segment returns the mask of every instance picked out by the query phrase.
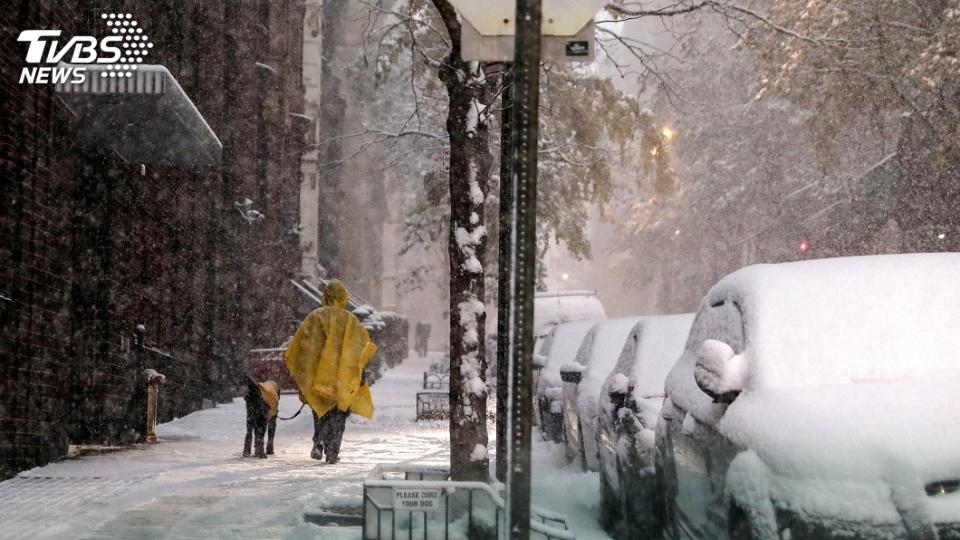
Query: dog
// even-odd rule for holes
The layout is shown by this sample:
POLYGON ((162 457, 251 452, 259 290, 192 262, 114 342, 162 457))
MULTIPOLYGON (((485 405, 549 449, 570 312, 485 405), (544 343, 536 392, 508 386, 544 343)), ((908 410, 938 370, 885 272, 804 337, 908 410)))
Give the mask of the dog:
POLYGON ((246 432, 243 449, 243 457, 250 457, 252 442, 255 457, 264 458, 274 453, 274 436, 276 428, 280 392, 279 385, 272 380, 259 383, 247 376, 247 393, 245 397, 246 409, 246 432), (264 437, 266 433, 266 445, 264 448, 264 437))

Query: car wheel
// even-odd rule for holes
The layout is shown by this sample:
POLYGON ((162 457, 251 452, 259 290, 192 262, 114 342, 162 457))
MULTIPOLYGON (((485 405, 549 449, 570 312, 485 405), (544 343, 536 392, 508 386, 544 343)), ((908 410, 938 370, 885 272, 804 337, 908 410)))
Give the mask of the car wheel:
POLYGON ((579 416, 577 418, 578 427, 580 435, 579 445, 580 449, 580 458, 582 470, 585 472, 589 472, 587 461, 584 432, 582 426, 579 416))
POLYGON ((617 496, 609 482, 608 478, 601 466, 600 479, 600 519, 602 527, 609 532, 620 522, 622 503, 617 496))
POLYGON ((733 504, 730 509, 728 521, 728 536, 730 540, 754 540, 754 536, 750 524, 749 517, 745 511, 737 505, 733 504))

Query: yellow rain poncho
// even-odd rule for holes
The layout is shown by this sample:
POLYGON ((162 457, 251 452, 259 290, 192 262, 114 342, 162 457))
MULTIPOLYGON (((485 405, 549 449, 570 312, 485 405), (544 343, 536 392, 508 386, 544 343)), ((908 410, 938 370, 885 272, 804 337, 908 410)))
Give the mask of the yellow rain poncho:
POLYGON ((366 330, 355 316, 345 309, 348 299, 347 289, 338 281, 333 279, 324 290, 322 301, 323 305, 309 314, 297 330, 285 353, 286 365, 297 384, 303 398, 319 417, 335 406, 342 411, 350 410, 354 413, 370 419, 373 415, 373 403, 368 384, 361 384, 362 372, 378 348, 372 343, 366 330))

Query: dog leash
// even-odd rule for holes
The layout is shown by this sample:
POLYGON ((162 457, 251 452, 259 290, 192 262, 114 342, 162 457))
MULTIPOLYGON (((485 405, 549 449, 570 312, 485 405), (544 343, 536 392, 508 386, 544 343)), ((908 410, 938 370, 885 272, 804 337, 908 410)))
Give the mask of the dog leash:
POLYGON ((287 418, 281 417, 278 414, 278 418, 281 420, 291 420, 297 417, 301 412, 306 404, 307 403, 303 403, 298 411, 293 415, 287 418))

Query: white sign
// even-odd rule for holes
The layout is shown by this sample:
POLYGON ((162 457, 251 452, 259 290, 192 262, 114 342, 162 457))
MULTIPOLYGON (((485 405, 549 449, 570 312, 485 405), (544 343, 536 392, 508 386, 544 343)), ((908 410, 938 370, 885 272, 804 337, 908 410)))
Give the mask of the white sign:
POLYGON ((419 511, 419 512, 440 510, 440 489, 406 488, 394 488, 393 493, 393 510, 419 511))
MULTIPOLYGON (((608 0, 542 0, 542 11, 541 34, 548 36, 574 36, 602 9, 607 5, 608 0)), ((453 6, 481 35, 488 36, 515 35, 516 0, 450 0, 453 6)))
MULTIPOLYGON (((463 60, 468 61, 477 60, 482 61, 509 62, 514 60, 515 35, 484 36, 468 22, 464 22, 462 26, 461 39, 461 56, 463 60)), ((541 39, 541 58, 545 60, 558 61, 591 62, 595 57, 595 38, 593 21, 589 21, 576 36, 556 36, 544 35, 541 39)))

